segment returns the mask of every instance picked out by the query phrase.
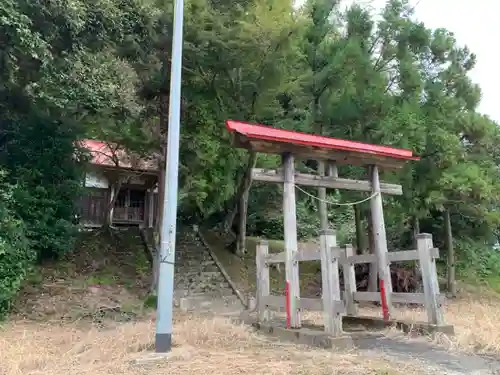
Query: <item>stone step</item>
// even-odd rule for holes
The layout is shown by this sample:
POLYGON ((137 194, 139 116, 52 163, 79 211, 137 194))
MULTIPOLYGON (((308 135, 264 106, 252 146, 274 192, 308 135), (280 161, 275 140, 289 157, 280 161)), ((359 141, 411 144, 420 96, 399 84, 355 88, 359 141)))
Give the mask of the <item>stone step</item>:
POLYGON ((200 283, 196 282, 188 283, 176 282, 174 290, 183 291, 196 292, 203 292, 225 291, 227 290, 232 291, 231 287, 223 282, 205 283, 200 283))
POLYGON ((215 272, 220 272, 219 268, 214 264, 205 266, 197 267, 193 266, 185 267, 177 267, 176 271, 176 275, 179 274, 194 274, 198 273, 215 272))
POLYGON ((176 267, 193 267, 191 266, 200 267, 207 266, 207 265, 216 263, 210 258, 196 258, 194 259, 187 259, 189 260, 183 259, 176 259, 176 267))
POLYGON ((174 290, 185 291, 189 291, 189 293, 219 293, 219 291, 225 290, 229 290, 231 289, 221 288, 216 285, 205 284, 201 285, 193 283, 193 284, 176 284, 174 290))
POLYGON ((191 267, 201 267, 201 268, 209 266, 215 265, 215 262, 211 259, 195 259, 197 260, 181 261, 177 262, 177 266, 180 267, 186 268, 191 267))
POLYGON ((193 288, 195 289, 176 289, 174 292, 174 296, 179 298, 188 297, 203 297, 215 299, 216 298, 227 297, 235 295, 233 289, 219 289, 205 290, 199 289, 193 288))
POLYGON ((215 308, 237 307, 242 305, 236 295, 230 296, 224 298, 216 299, 205 296, 191 297, 185 297, 179 299, 179 306, 181 310, 186 311, 209 311, 215 308))
POLYGON ((210 280, 218 278, 223 278, 223 276, 221 272, 215 271, 210 271, 206 272, 201 270, 199 271, 187 272, 176 275, 179 280, 182 279, 191 279, 210 280))
POLYGON ((178 279, 174 281, 175 287, 178 289, 211 289, 209 290, 227 288, 227 286, 222 279, 203 280, 199 279, 178 279))
POLYGON ((191 289, 187 291, 187 293, 185 289, 179 290, 179 292, 174 293, 180 297, 178 298, 187 297, 200 297, 213 298, 211 299, 217 298, 233 296, 234 294, 232 290, 207 290, 195 289, 191 289))
POLYGON ((207 260, 203 260, 195 259, 197 260, 178 261, 177 264, 176 264, 178 268, 183 267, 189 267, 194 266, 205 267, 215 265, 215 262, 211 258, 207 260))
POLYGON ((195 297, 199 297, 204 296, 213 298, 222 297, 226 297, 235 296, 234 290, 230 289, 217 289, 219 290, 207 291, 209 292, 197 291, 192 291, 190 295, 191 296, 195 297))
POLYGON ((198 254, 196 255, 184 255, 176 257, 176 261, 180 264, 193 263, 199 263, 207 261, 212 261, 212 257, 208 254, 198 254))

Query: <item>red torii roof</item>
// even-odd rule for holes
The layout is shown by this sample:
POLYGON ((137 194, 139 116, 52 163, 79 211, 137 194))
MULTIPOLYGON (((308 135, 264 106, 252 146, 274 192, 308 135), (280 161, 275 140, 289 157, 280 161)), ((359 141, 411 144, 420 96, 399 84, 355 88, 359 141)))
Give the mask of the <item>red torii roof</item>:
POLYGON ((419 156, 414 156, 411 150, 375 145, 359 142, 326 137, 293 131, 274 128, 268 126, 252 124, 231 120, 227 120, 226 125, 229 131, 237 135, 236 143, 240 147, 253 149, 258 152, 276 153, 291 152, 299 156, 305 156, 309 158, 328 159, 349 164, 371 164, 378 164, 390 167, 400 167, 406 160, 419 160, 419 156))

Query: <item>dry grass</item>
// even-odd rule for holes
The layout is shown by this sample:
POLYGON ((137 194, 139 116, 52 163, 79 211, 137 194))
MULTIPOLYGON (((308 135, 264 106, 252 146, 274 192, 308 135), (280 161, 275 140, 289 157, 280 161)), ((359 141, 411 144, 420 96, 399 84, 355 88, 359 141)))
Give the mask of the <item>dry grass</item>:
MULTIPOLYGON (((497 319, 500 315, 500 296, 478 297, 467 295, 451 301, 447 301, 444 307, 445 323, 453 325, 455 329, 455 336, 436 335, 428 339, 449 349, 475 353, 500 355, 500 327, 497 319)), ((415 308, 395 307, 393 319, 406 321, 427 322, 427 316, 424 307, 415 308)), ((382 317, 381 308, 374 306, 364 306, 358 310, 360 315, 367 316, 382 317)), ((310 321, 317 324, 322 324, 323 320, 322 314, 317 312, 304 312, 303 319, 310 321)), ((400 331, 390 329, 386 331, 387 336, 402 335, 400 331)))
POLYGON ((419 370, 400 364, 391 364, 394 369, 382 359, 367 360, 352 353, 335 353, 322 350, 279 343, 258 335, 245 326, 235 325, 223 318, 203 318, 192 315, 177 315, 174 325, 174 348, 171 359, 162 363, 141 366, 133 363, 134 359, 140 358, 151 347, 154 331, 153 319, 132 323, 123 324, 103 330, 88 327, 84 328, 71 324, 64 325, 44 324, 25 321, 10 322, 0 330, 0 374, 5 375, 66 375, 70 374, 87 375, 114 375, 161 374, 214 374, 295 374, 376 374, 380 375, 421 374, 419 370))
MULTIPOLYGON (((491 353, 500 354, 500 327, 497 320, 500 315, 500 297, 496 296, 478 297, 469 295, 465 295, 456 300, 448 301, 444 307, 445 322, 455 326, 455 336, 447 338, 445 337, 437 338, 441 343, 451 348, 473 352, 491 353)), ((422 308, 395 308, 395 318, 408 321, 427 321, 426 311, 422 308)), ((359 312, 364 315, 381 316, 380 308, 365 307, 359 312)))
MULTIPOLYGON (((95 258, 89 256, 85 262, 68 262, 69 270, 61 270, 61 263, 54 269, 45 268, 42 277, 35 283, 26 287, 17 305, 16 314, 11 321, 0 327, 0 375, 82 375, 199 374, 265 374, 378 375, 424 374, 429 373, 411 364, 390 362, 382 358, 362 357, 355 352, 339 353, 278 342, 258 334, 246 326, 236 325, 226 318, 212 318, 176 313, 174 325, 174 350, 167 362, 139 366, 132 361, 142 357, 151 349, 155 330, 153 316, 142 308, 141 289, 134 285, 121 285, 126 278, 134 280, 135 269, 130 266, 130 274, 103 283, 111 273, 109 264, 95 264, 95 258), (100 314, 102 307, 120 309, 107 315, 100 314), (81 263, 88 264, 86 273, 81 273, 81 263), (100 280, 96 280, 97 271, 101 271, 100 280)), ((493 318, 500 315, 500 304, 492 298, 485 300, 462 300, 446 305, 446 320, 455 325, 457 331, 456 346, 500 352, 500 330, 496 331, 493 318), (480 329, 473 330, 475 323, 480 329)), ((422 310, 401 310, 397 313, 402 318, 413 317, 421 320, 422 310)), ((365 309, 364 314, 379 314, 378 309, 365 309)))

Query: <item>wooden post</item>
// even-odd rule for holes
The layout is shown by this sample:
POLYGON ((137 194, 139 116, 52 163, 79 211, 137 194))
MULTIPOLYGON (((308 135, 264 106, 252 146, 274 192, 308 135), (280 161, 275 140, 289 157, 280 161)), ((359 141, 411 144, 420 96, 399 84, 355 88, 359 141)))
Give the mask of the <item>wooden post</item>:
POLYGON ((124 212, 125 210, 124 217, 122 219, 128 220, 129 216, 130 198, 130 188, 126 188, 125 190, 126 192, 125 199, 124 212))
POLYGON ((115 205, 111 203, 113 203, 115 199, 115 195, 118 194, 115 183, 112 183, 110 186, 110 190, 109 199, 107 203, 107 206, 111 205, 111 207, 109 209, 109 216, 107 219, 108 222, 110 226, 113 224, 114 212, 115 205))
POLYGON ((257 283, 257 290, 256 294, 257 300, 257 306, 259 317, 259 321, 262 322, 268 321, 270 317, 269 311, 266 305, 264 305, 262 297, 269 296, 270 294, 270 281, 269 268, 266 262, 266 258, 268 254, 268 242, 265 240, 260 240, 257 245, 256 250, 257 283))
POLYGON ((349 262, 349 257, 355 255, 353 247, 350 245, 345 245, 345 258, 343 264, 343 272, 344 282, 345 296, 347 315, 352 316, 358 315, 357 307, 354 300, 354 294, 357 290, 355 272, 355 265, 351 262, 349 262))
POLYGON ((390 264, 387 257, 388 250, 387 245, 386 232, 383 211, 383 203, 380 188, 379 172, 377 166, 373 165, 371 169, 372 181, 372 194, 374 194, 370 201, 372 226, 372 233, 377 261, 379 278, 382 280, 386 291, 386 302, 391 316, 393 312, 391 300, 392 288, 392 283, 390 269, 390 264))
POLYGON ((247 216, 248 200, 249 194, 249 190, 245 190, 241 196, 238 206, 239 207, 238 212, 239 213, 238 218, 238 233, 236 249, 236 255, 243 256, 246 252, 246 234, 247 216))
POLYGON ((334 250, 336 243, 335 235, 333 230, 322 230, 320 233, 320 245, 322 276, 322 294, 324 313, 324 324, 326 333, 339 337, 342 333, 342 317, 340 312, 336 311, 336 306, 335 302, 340 302, 341 298, 339 277, 338 264, 339 252, 334 250))
POLYGON ((419 255, 420 266, 422 274, 422 280, 424 289, 425 305, 427 311, 428 321, 431 324, 440 325, 444 325, 444 319, 439 300, 439 287, 435 260, 431 255, 431 250, 433 247, 432 235, 425 233, 417 235, 417 248, 419 255))
POLYGON ((154 224, 154 214, 155 208, 154 206, 155 202, 154 197, 153 188, 149 189, 148 190, 148 226, 149 228, 153 228, 154 224))
POLYGON ((328 165, 328 176, 336 178, 338 178, 338 171, 337 167, 334 162, 329 162, 328 165))
POLYGON ((294 259, 298 249, 297 238, 296 207, 295 194, 295 178, 294 157, 289 153, 285 153, 282 158, 284 173, 284 189, 283 204, 284 226, 284 244, 286 255, 285 267, 286 273, 286 280, 290 282, 291 316, 291 328, 301 328, 300 310, 297 307, 297 302, 300 297, 299 280, 299 273, 298 262, 294 259))

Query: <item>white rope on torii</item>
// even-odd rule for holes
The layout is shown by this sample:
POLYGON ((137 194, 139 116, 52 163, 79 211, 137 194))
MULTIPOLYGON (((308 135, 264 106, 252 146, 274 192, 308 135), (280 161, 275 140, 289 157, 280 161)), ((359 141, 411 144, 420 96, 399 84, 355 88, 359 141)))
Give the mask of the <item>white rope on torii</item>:
POLYGON ((360 204, 370 200, 379 194, 379 192, 374 192, 373 194, 366 198, 359 201, 343 203, 334 202, 332 201, 324 200, 313 195, 309 193, 305 190, 303 189, 299 186, 295 184, 295 188, 300 191, 312 198, 324 203, 333 205, 342 206, 352 206, 360 204))

